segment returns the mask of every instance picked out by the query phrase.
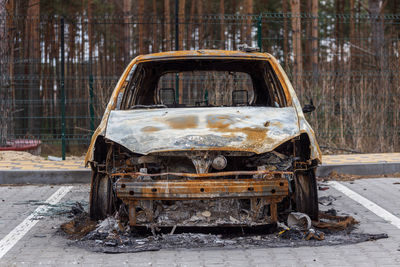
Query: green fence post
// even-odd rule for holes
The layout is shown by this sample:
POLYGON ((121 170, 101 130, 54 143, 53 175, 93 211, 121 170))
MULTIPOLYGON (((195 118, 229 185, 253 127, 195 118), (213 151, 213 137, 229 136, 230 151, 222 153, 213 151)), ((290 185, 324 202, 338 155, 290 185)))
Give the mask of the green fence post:
POLYGON ((66 156, 66 128, 65 107, 66 103, 65 92, 65 73, 64 66, 65 62, 64 43, 64 18, 61 18, 60 23, 60 37, 61 59, 61 65, 60 72, 61 70, 60 79, 60 87, 61 113, 61 127, 62 149, 62 160, 65 160, 66 156))
POLYGON ((260 14, 257 21, 257 40, 258 46, 260 50, 261 53, 262 51, 262 15, 260 14))

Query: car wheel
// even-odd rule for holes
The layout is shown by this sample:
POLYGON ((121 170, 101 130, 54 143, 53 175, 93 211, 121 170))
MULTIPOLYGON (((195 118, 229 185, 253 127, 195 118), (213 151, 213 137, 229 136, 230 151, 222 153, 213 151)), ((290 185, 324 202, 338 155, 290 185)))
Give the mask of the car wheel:
POLYGON ((295 210, 306 214, 313 220, 318 220, 318 199, 317 186, 315 174, 315 169, 296 172, 295 177, 295 192, 294 196, 295 200, 295 210))
POLYGON ((92 170, 92 178, 90 198, 90 218, 94 220, 105 219, 107 215, 112 214, 115 210, 115 205, 113 205, 113 199, 114 199, 112 190, 112 186, 111 181, 106 174, 100 173, 96 170, 92 170))

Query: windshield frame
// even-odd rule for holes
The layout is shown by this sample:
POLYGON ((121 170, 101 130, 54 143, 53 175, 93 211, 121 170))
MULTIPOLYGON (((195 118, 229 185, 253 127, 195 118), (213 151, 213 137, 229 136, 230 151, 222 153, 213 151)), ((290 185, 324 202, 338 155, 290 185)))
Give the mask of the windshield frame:
MULTIPOLYGON (((245 58, 231 58, 227 57, 197 58, 190 57, 190 58, 163 59, 139 61, 133 66, 125 80, 122 84, 127 86, 121 86, 121 90, 123 93, 122 101, 116 108, 126 110, 136 106, 146 106, 161 105, 157 98, 158 90, 142 90, 143 82, 147 79, 143 77, 146 75, 146 68, 144 68, 145 64, 152 64, 156 66, 159 64, 168 63, 173 63, 181 61, 188 63, 196 63, 208 60, 217 63, 226 62, 239 64, 243 63, 248 64, 252 63, 263 62, 268 65, 268 71, 273 76, 278 89, 273 89, 274 92, 279 92, 279 101, 274 101, 275 105, 265 105, 263 106, 280 107, 287 107, 292 105, 291 97, 287 90, 287 85, 285 84, 280 71, 279 66, 274 66, 275 63, 267 58, 251 58, 253 59, 245 58), (151 91, 152 100, 147 103, 140 103, 138 100, 141 92, 143 98, 143 91, 151 91), (127 106, 126 104, 127 98, 126 96, 127 90, 130 86, 134 86, 131 97, 133 105, 127 106), (126 82, 130 78, 132 79, 126 83, 126 82)), ((157 84, 160 78, 164 73, 171 72, 176 72, 180 70, 171 69, 155 75, 154 72, 152 75, 157 77, 155 84, 157 84)), ((215 69, 194 69, 199 71, 206 70, 215 71, 215 69)), ((238 72, 250 73, 245 71, 236 71, 238 72)), ((227 70, 221 69, 219 71, 225 71, 227 70)), ((264 74, 266 74, 266 70, 264 68, 264 74)), ((267 83, 266 76, 264 82, 267 83)), ((278 99, 274 97, 270 99, 278 99)), ((179 108, 179 105, 174 106, 179 108)), ((147 71, 149 71, 148 66, 147 71)))

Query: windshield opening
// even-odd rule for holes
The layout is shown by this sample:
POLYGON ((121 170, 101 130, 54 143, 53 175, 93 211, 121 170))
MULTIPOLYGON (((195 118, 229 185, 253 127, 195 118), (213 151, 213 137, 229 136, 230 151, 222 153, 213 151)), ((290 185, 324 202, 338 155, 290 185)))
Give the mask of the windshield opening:
POLYGON ((286 98, 281 84, 269 62, 265 60, 219 59, 183 59, 179 60, 151 61, 140 63, 134 71, 125 82, 123 95, 119 109, 153 108, 172 107, 221 107, 244 106, 259 106, 282 107, 287 106, 286 98))

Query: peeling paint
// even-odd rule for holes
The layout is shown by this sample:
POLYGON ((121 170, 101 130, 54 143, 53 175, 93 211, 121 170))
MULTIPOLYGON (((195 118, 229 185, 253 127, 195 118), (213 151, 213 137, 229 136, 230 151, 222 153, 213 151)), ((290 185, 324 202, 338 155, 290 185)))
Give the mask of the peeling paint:
POLYGON ((111 111, 106 130, 106 138, 122 145, 135 153, 144 154, 167 151, 194 150, 225 150, 248 151, 256 153, 264 153, 272 150, 280 144, 300 134, 296 111, 291 107, 284 108, 262 107, 224 107, 220 108, 212 107, 208 108, 170 108, 168 114, 161 118, 161 114, 165 113, 165 109, 131 110, 123 111, 119 110, 111 111), (268 120, 270 124, 266 127, 264 122, 268 120))
POLYGON ((157 127, 151 126, 146 126, 142 128, 141 131, 146 132, 153 132, 160 131, 161 129, 157 127))
POLYGON ((181 129, 196 128, 198 125, 198 117, 193 115, 189 115, 187 116, 182 116, 172 117, 165 120, 166 123, 173 129, 181 129))

